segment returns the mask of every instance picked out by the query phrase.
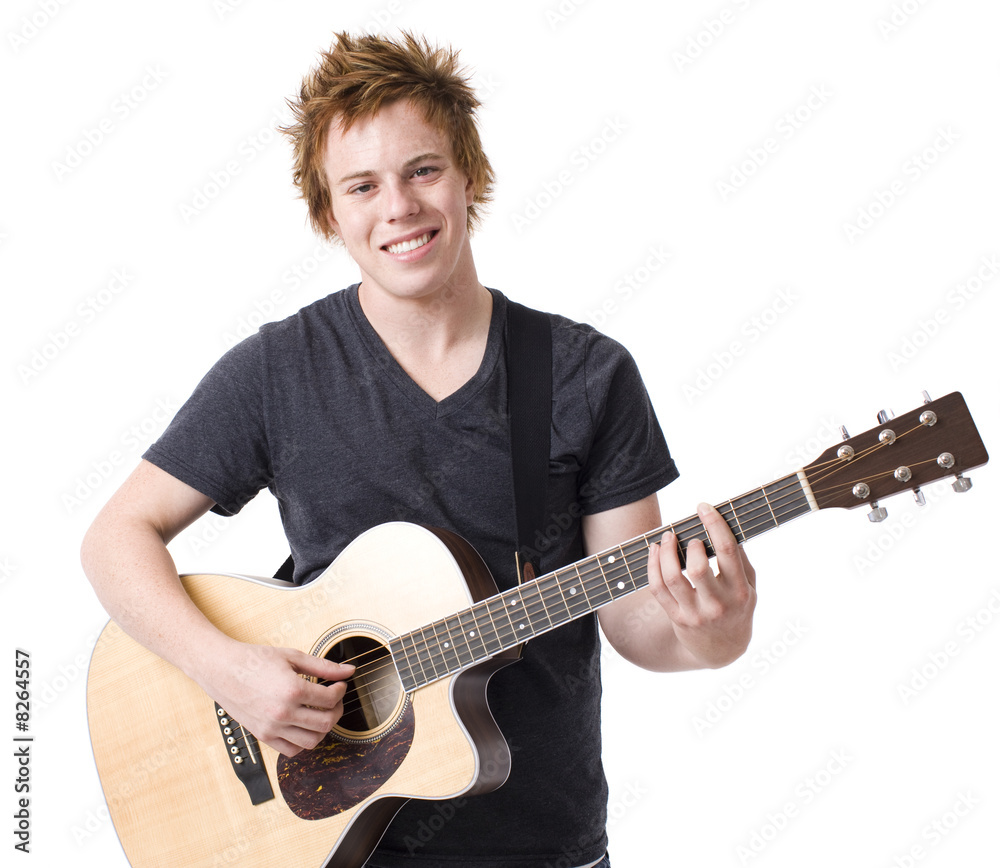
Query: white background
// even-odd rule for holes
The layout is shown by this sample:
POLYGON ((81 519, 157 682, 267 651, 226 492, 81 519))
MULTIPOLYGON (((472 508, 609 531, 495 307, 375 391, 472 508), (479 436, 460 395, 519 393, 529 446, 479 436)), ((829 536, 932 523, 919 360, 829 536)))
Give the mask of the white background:
MULTIPOLYGON (((314 239, 290 183, 289 150, 272 129, 289 118, 284 101, 335 29, 413 29, 461 48, 482 93, 486 146, 499 176, 498 195, 474 244, 481 278, 516 299, 599 325, 635 352, 683 477, 660 496, 666 520, 687 516, 701 499, 717 502, 793 470, 839 439, 838 425, 860 434, 884 407, 900 413, 920 403, 920 391, 965 393, 987 445, 1000 443, 996 363, 998 220, 998 6, 987 0, 817 3, 725 0, 664 4, 595 0, 488 5, 420 0, 363 3, 182 0, 155 10, 143 3, 15 1, 0 16, 4 124, 0 218, 5 476, 0 586, 5 651, 29 650, 32 668, 32 854, 22 862, 110 867, 126 865, 103 804, 85 725, 85 669, 105 616, 78 566, 77 547, 93 516, 234 334, 265 317, 278 318, 356 279, 351 261, 314 239)), ((1000 778, 996 731, 1000 582, 992 552, 998 477, 987 465, 967 495, 934 484, 921 511, 907 494, 887 501, 888 521, 871 525, 862 510, 823 512, 748 544, 761 590, 754 639, 747 656, 724 670, 657 677, 606 658, 606 746, 614 865, 795 866, 995 865, 1000 778)), ((180 569, 269 573, 285 555, 273 501, 265 494, 232 523, 208 517, 174 543, 180 569)), ((0 802, 8 831, 15 805, 13 760, 8 758, 0 802)), ((1 730, 13 734, 13 665, 1 730)))

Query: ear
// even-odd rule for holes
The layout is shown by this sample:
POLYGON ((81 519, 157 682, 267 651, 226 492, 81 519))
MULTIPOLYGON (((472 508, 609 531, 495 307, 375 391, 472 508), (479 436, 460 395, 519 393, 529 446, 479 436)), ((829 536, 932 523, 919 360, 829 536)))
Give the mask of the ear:
POLYGON ((471 178, 467 180, 466 192, 466 199, 467 207, 471 207, 474 203, 475 199, 475 191, 472 179, 471 178))
POLYGON ((339 239, 340 239, 340 234, 339 225, 334 216, 333 210, 331 206, 326 213, 325 218, 326 226, 329 231, 339 239))

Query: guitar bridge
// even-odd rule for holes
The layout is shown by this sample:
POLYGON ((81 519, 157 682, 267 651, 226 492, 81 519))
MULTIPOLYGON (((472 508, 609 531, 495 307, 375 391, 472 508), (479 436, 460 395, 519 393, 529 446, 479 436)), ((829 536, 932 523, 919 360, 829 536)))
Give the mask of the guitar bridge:
POLYGON ((230 761, 235 774, 246 788, 252 804, 257 805, 274 798, 273 790, 263 763, 258 741, 255 736, 244 729, 237 721, 233 720, 219 704, 215 703, 217 719, 230 761))

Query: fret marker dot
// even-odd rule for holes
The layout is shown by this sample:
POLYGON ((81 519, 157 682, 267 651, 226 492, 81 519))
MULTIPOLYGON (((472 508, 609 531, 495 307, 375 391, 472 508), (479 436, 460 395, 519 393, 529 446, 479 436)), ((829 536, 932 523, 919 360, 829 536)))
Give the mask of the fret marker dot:
POLYGON ((607 559, 607 563, 611 564, 615 562, 615 557, 614 555, 610 555, 607 559))
POLYGON ((511 599, 510 604, 512 607, 516 606, 518 603, 518 599, 515 598, 511 599))
POLYGON ((448 648, 450 647, 450 643, 449 642, 445 642, 443 645, 444 648, 448 648))
POLYGON ((475 637, 475 631, 470 631, 469 634, 470 637, 475 637))
POLYGON ((574 595, 577 593, 577 589, 575 587, 571 587, 569 593, 571 594, 569 595, 574 595))
POLYGON ((617 586, 619 590, 623 590, 625 587, 625 583, 621 581, 617 582, 617 586))
POLYGON ((523 630, 525 629, 525 625, 522 623, 523 624, 519 624, 519 630, 523 630))

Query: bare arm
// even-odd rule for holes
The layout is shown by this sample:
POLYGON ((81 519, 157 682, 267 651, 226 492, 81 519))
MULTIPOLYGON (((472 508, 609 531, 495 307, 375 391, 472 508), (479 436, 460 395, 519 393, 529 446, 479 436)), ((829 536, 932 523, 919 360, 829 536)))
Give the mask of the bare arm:
POLYGON ((166 546, 176 535, 212 507, 212 500, 144 460, 99 514, 84 539, 81 555, 84 570, 109 615, 134 639, 183 671, 260 739, 288 756, 315 746, 341 716, 345 685, 337 680, 349 677, 353 669, 291 649, 264 649, 233 640, 214 627, 187 596, 166 546), (315 676, 339 683, 320 686, 299 676, 315 676))
MULTIPOLYGON (((663 545, 652 545, 647 565, 649 586, 600 610, 599 617, 603 632, 616 650, 635 664, 658 672, 721 667, 740 657, 749 643, 756 596, 754 570, 721 517, 711 506, 707 512, 699 511, 716 551, 719 572, 716 576, 700 541, 692 541, 687 548, 687 577, 682 571, 674 542, 665 536, 663 545)), ((662 525, 655 494, 635 503, 583 518, 584 543, 587 554, 597 553, 662 525)))

